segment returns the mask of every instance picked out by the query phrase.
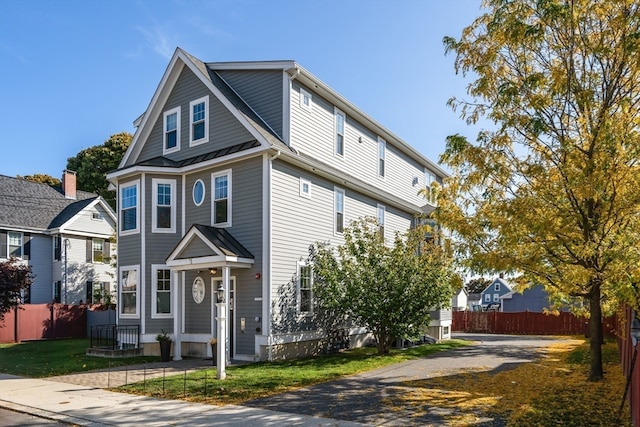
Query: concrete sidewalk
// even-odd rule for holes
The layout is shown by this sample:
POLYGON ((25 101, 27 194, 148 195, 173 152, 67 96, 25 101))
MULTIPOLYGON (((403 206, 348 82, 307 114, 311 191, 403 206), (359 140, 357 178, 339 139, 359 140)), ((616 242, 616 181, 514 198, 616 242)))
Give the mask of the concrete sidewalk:
POLYGON ((30 379, 0 374, 0 407, 31 414, 69 424, 83 426, 180 426, 330 426, 361 426, 362 424, 256 408, 251 408, 234 405, 220 406, 189 402, 169 400, 111 392, 90 386, 70 384, 52 380, 30 379))

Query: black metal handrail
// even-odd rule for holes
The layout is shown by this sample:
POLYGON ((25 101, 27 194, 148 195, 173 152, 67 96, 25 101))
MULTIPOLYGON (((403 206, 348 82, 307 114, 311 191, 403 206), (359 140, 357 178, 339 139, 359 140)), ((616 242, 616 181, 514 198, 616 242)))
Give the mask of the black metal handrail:
POLYGON ((95 325, 91 327, 91 339, 90 344, 91 348, 99 348, 115 350, 119 350, 139 348, 140 340, 140 330, 139 325, 121 325, 110 324, 106 325, 95 325))

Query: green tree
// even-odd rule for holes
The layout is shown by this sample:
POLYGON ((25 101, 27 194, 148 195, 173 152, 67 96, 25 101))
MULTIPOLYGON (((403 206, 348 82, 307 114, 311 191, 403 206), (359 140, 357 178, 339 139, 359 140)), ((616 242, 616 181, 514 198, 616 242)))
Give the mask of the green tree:
POLYGON ((0 321, 4 318, 5 313, 17 307, 21 304, 21 293, 23 289, 27 289, 33 282, 33 277, 31 273, 31 266, 20 263, 16 258, 12 257, 10 259, 0 262, 0 321))
POLYGON ((106 177, 106 173, 117 168, 132 140, 132 135, 126 132, 122 132, 113 135, 101 145, 92 146, 79 152, 75 157, 71 157, 67 159, 67 169, 77 172, 77 187, 82 190, 96 193, 101 196, 115 209, 115 192, 108 190, 108 183, 106 177))
POLYGON ((637 302, 637 289, 630 278, 637 278, 640 207, 640 4, 635 0, 485 0, 485 13, 463 30, 460 40, 444 37, 446 52, 456 52, 455 71, 475 76, 467 91, 471 99, 450 99, 450 105, 470 124, 484 117, 495 123, 495 129, 480 131, 475 144, 460 135, 449 136, 442 159, 454 172, 440 191, 437 219, 451 231, 471 269, 518 272, 521 284, 540 283, 557 300, 580 297, 588 304, 590 319, 590 380, 602 380, 602 314, 620 301, 637 302))
POLYGON ((429 310, 449 306, 452 295, 452 282, 455 277, 452 266, 452 260, 443 247, 425 240, 426 231, 423 227, 412 230, 403 235, 396 235, 393 246, 386 245, 375 219, 368 218, 351 224, 344 232, 345 243, 335 248, 327 244, 317 244, 312 247, 310 259, 313 265, 314 277, 313 291, 316 311, 320 313, 328 313, 339 322, 348 318, 357 325, 365 327, 375 336, 379 354, 387 354, 395 338, 416 338, 430 323, 429 310))
POLYGON ((34 174, 30 175, 22 176, 18 175, 17 178, 19 178, 34 182, 40 183, 44 183, 48 185, 54 187, 58 187, 62 185, 60 179, 51 176, 47 174, 34 174))
POLYGON ((483 278, 484 277, 478 277, 480 278, 475 278, 466 283, 465 286, 469 293, 480 293, 486 289, 492 282, 492 280, 483 278))

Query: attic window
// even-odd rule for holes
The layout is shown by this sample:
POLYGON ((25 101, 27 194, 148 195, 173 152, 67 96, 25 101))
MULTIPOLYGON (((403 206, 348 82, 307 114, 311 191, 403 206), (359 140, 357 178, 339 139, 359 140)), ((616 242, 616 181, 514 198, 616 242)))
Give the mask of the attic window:
POLYGON ((104 220, 104 218, 102 214, 98 212, 93 212, 92 215, 92 219, 95 220, 104 220))
POLYGON ((300 107, 305 110, 309 112, 312 112, 312 95, 304 89, 300 88, 300 107))

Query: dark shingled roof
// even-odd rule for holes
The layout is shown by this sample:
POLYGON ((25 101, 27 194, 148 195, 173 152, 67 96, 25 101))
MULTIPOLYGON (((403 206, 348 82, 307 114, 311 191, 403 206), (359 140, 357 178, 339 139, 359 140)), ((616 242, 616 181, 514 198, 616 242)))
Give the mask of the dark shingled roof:
POLYGON ((70 219, 98 197, 96 194, 81 191, 77 191, 77 199, 66 199, 60 188, 52 187, 46 184, 33 182, 27 180, 0 175, 0 227, 8 227, 41 230, 58 227, 70 219))
POLYGON ((218 248, 222 250, 226 256, 235 256, 245 258, 254 259, 253 255, 229 233, 226 229, 213 227, 200 224, 194 224, 193 226, 198 230, 211 242, 218 248))
POLYGON ((256 140, 253 140, 227 147, 189 158, 179 161, 175 161, 162 156, 157 157, 139 162, 131 166, 157 166, 179 168, 209 160, 253 148, 259 147, 260 143, 256 140))

